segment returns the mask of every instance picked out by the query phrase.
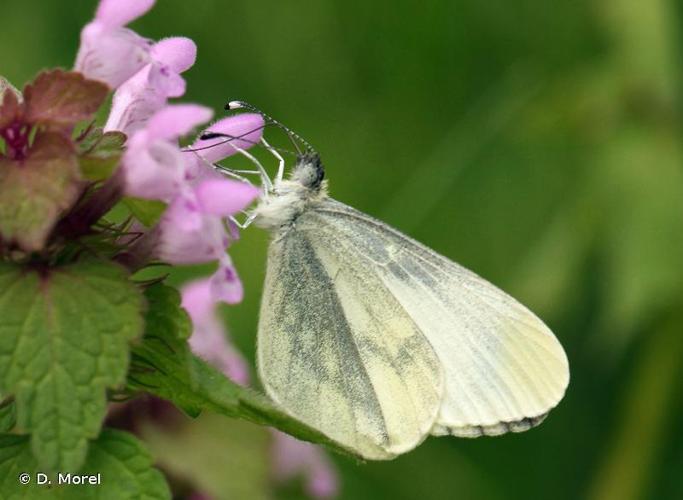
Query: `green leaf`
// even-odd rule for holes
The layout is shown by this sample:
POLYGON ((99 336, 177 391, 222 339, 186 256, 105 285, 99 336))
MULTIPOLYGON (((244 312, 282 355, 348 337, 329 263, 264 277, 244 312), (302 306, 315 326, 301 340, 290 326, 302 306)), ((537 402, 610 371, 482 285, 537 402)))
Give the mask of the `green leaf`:
POLYGON ((91 151, 100 153, 121 151, 124 147, 128 137, 123 132, 117 131, 106 131, 102 135, 91 151))
POLYGON ((236 384, 210 365, 192 354, 187 343, 172 326, 173 322, 166 326, 153 319, 178 315, 172 309, 180 306, 169 300, 150 301, 150 308, 147 314, 147 329, 141 343, 133 348, 132 364, 128 380, 129 388, 145 391, 172 402, 191 416, 197 416, 203 409, 230 417, 244 419, 257 424, 272 426, 299 439, 324 445, 342 454, 352 454, 348 450, 305 424, 289 416, 264 395, 253 390, 236 384))
POLYGON ((84 178, 90 181, 98 181, 107 179, 111 176, 118 166, 121 155, 122 154, 112 153, 107 156, 90 155, 84 155, 79 157, 80 171, 84 178))
POLYGON ((80 177, 77 160, 72 146, 69 140, 56 133, 39 133, 24 160, 13 160, 0 157, 0 235, 4 241, 15 241, 26 250, 33 251, 42 249, 49 233, 61 213, 75 202, 80 190, 80 177))
POLYGON ((104 101, 109 91, 108 86, 101 82, 86 79, 80 72, 69 72, 58 69, 44 72, 38 75, 34 81, 26 86, 24 90, 24 95, 26 111, 25 118, 28 123, 50 124, 60 126, 68 126, 73 125, 80 121, 91 119, 104 101))
POLYGON ((84 154, 96 152, 120 152, 124 147, 127 137, 123 132, 117 131, 110 131, 104 132, 101 127, 96 127, 89 130, 82 139, 78 141, 79 151, 84 154))
POLYGON ((187 313, 181 306, 181 297, 179 292, 174 288, 161 283, 157 283, 145 289, 145 297, 148 303, 148 308, 145 319, 146 323, 146 336, 164 337, 171 333, 176 339, 188 339, 192 332, 192 326, 191 321, 187 313))
POLYGON ((83 154, 87 153, 93 149, 102 137, 104 133, 102 127, 95 127, 92 121, 85 129, 78 134, 75 140, 79 153, 83 154))
MULTIPOLYGON (((30 450, 28 437, 8 434, 0 434, 0 489, 7 500, 22 499, 29 497, 27 490, 32 487, 29 485, 24 487, 19 480, 20 475, 24 473, 31 474, 31 479, 35 479, 30 472, 36 470, 36 464, 30 450)), ((37 494, 33 498, 40 498, 37 494)))
POLYGON ((13 400, 7 400, 0 403, 0 432, 7 432, 14 428, 16 424, 16 406, 13 400))
POLYGON ((127 207, 137 220, 147 227, 151 227, 157 223, 166 209, 166 204, 160 201, 143 199, 130 197, 125 197, 122 201, 125 206, 127 207))
POLYGON ((97 436, 106 411, 106 388, 124 383, 129 360, 129 341, 140 334, 143 328, 142 317, 143 299, 137 288, 128 281, 126 271, 113 263, 87 261, 67 266, 47 269, 29 269, 0 263, 0 390, 4 394, 14 394, 17 407, 17 425, 21 429, 32 433, 32 448, 41 466, 53 470, 76 470, 85 460, 88 439, 97 436))
POLYGON ((103 180, 109 178, 117 168, 123 151, 123 147, 126 141, 126 135, 118 131, 110 131, 103 133, 101 128, 97 128, 89 133, 78 145, 81 152, 79 160, 81 172, 86 179, 93 181, 103 180))
POLYGON ((171 492, 162 474, 152 466, 152 458, 144 448, 141 442, 128 433, 105 428, 97 440, 92 442, 85 465, 80 471, 61 471, 62 473, 81 474, 94 476, 99 474, 100 484, 79 485, 59 484, 59 477, 57 473, 51 473, 42 470, 31 453, 28 436, 0 435, 0 489, 7 500, 31 498, 36 499, 44 498, 69 500, 74 499, 134 499, 155 500, 171 499, 171 492), (37 485, 37 473, 45 473, 51 484, 37 485), (28 474, 31 481, 27 484, 21 484, 18 477, 24 473, 28 474))
POLYGON ((192 332, 191 322, 185 310, 180 307, 180 295, 177 290, 159 283, 148 287, 144 294, 149 305, 145 318, 145 335, 141 344, 133 347, 132 356, 132 365, 128 379, 133 387, 145 389, 146 381, 152 384, 154 389, 149 391, 156 395, 166 394, 165 398, 171 401, 189 415, 196 417, 201 410, 190 388, 177 384, 175 378, 191 381, 195 378, 192 356, 185 341, 192 332))
POLYGON ((170 491, 162 474, 153 467, 152 457, 139 440, 125 432, 109 429, 105 429, 97 441, 93 442, 86 464, 80 473, 87 474, 102 473, 102 484, 103 488, 94 495, 80 488, 81 495, 68 498, 92 498, 117 500, 123 498, 150 499, 167 499, 171 497, 170 491))

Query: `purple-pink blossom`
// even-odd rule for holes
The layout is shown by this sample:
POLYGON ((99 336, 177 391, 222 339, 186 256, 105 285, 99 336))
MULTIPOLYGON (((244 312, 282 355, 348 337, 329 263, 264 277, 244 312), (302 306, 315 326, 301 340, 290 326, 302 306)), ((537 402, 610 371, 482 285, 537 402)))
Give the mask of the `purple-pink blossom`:
POLYGON ((188 167, 188 180, 196 181, 215 174, 214 170, 206 167, 237 153, 241 149, 248 149, 259 142, 262 136, 265 123, 261 115, 253 113, 240 114, 221 119, 210 125, 205 131, 223 135, 208 139, 197 139, 192 145, 189 151, 194 151, 194 157, 188 167))
POLYGON ((217 299, 212 289, 211 279, 200 279, 187 284, 182 288, 182 305, 189 314, 193 324, 193 332, 189 342, 193 352, 217 368, 232 380, 242 385, 248 385, 250 381, 249 367, 246 361, 229 340, 223 325, 216 312, 217 299))
POLYGON ((127 196, 164 201, 168 206, 159 223, 145 240, 153 239, 152 255, 170 264, 190 264, 217 261, 220 267, 209 282, 215 296, 228 303, 239 302, 242 297, 242 285, 225 251, 236 235, 236 229, 227 219, 246 208, 259 194, 259 190, 249 184, 226 179, 215 172, 211 164, 237 152, 238 148, 247 149, 260 140, 264 123, 261 116, 254 114, 227 118, 214 123, 209 130, 240 138, 233 141, 225 140, 196 141, 202 146, 197 152, 183 152, 177 144, 180 138, 211 118, 212 110, 193 104, 167 105, 168 99, 185 93, 185 80, 179 75, 195 63, 196 46, 191 39, 180 37, 166 38, 154 44, 126 28, 126 24, 143 14, 153 6, 154 0, 101 0, 94 19, 83 30, 76 68, 91 78, 105 81, 112 87, 117 88, 105 129, 121 131, 129 135, 121 165, 124 192, 127 196))
MULTIPOLYGON (((198 140, 190 150, 184 153, 183 180, 177 177, 176 181, 182 186, 170 200, 169 206, 158 227, 159 237, 156 254, 161 259, 172 264, 192 264, 219 260, 220 266, 212 281, 216 294, 222 296, 224 301, 233 303, 241 300, 241 285, 225 252, 228 246, 235 238, 235 228, 226 224, 226 219, 245 209, 260 193, 259 189, 248 183, 227 179, 215 171, 211 164, 237 152, 235 148, 222 144, 198 140)), ((242 142, 246 149, 261 138, 263 119, 256 114, 246 119, 237 121, 235 116, 223 119, 210 126, 208 130, 227 134, 235 137, 246 135, 242 142)))
POLYGON ((160 237, 158 245, 157 256, 166 262, 177 264, 192 264, 208 262, 221 258, 233 238, 224 221, 226 217, 236 214, 250 204, 260 193, 257 187, 242 182, 226 179, 207 179, 192 187, 187 186, 174 197, 159 224, 160 237))
POLYGON ((142 68, 150 60, 151 42, 124 26, 147 12, 154 4, 154 0, 101 0, 93 20, 84 27, 81 33, 81 41, 74 68, 88 78, 105 82, 112 88, 116 88, 142 68))
POLYGON ((169 98, 182 96, 185 92, 185 80, 179 75, 194 64, 196 57, 196 46, 192 40, 182 37, 174 37, 164 39, 158 42, 151 48, 149 60, 141 69, 119 87, 114 94, 110 113, 104 131, 115 130, 121 131, 129 135, 143 127, 152 115, 167 104, 169 98))
MULTIPOLYGON (((142 128, 132 134, 122 160, 124 190, 127 195, 141 198, 162 200, 169 205, 154 231, 153 255, 170 264, 194 264, 218 261, 219 266, 210 283, 216 297, 227 303, 240 302, 243 293, 241 283, 225 250, 236 237, 236 229, 227 219, 243 210, 260 195, 260 190, 249 183, 228 179, 216 172, 212 163, 237 152, 235 147, 200 140, 196 143, 208 142, 209 148, 200 147, 182 151, 178 145, 178 139, 199 124, 208 120, 211 114, 207 107, 189 105, 168 105, 155 113, 142 128)), ((240 141, 241 146, 248 148, 260 139, 264 120, 256 114, 245 119, 227 118, 217 122, 208 129, 236 137, 243 137, 240 141)))
POLYGON ((272 452, 273 466, 273 473, 276 481, 282 483, 301 477, 304 479, 304 485, 308 494, 315 498, 330 498, 336 496, 339 488, 337 474, 333 466, 323 450, 313 444, 301 441, 274 429, 273 434, 273 448, 272 452))
POLYGON ((126 194, 141 198, 169 201, 181 192, 186 183, 187 157, 179 148, 177 142, 180 137, 187 134, 198 125, 207 122, 213 113, 210 109, 202 106, 189 104, 169 105, 156 112, 149 120, 144 128, 137 131, 129 139, 122 161, 122 165, 126 194))

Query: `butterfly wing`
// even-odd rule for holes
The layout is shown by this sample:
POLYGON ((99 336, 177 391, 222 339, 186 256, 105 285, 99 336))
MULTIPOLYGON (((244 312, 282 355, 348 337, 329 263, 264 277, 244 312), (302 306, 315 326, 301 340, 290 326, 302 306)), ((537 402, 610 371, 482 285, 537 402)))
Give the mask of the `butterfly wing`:
POLYGON ((313 224, 318 222, 306 212, 296 222, 295 227, 275 238, 269 249, 268 266, 260 314, 257 352, 259 375, 268 395, 287 412, 362 456, 371 459, 386 459, 414 448, 428 435, 437 416, 443 394, 443 377, 438 359, 430 344, 412 319, 371 268, 372 263, 357 253, 339 252, 347 243, 338 242, 334 231, 319 232, 313 224))
POLYGON ((445 375, 445 392, 437 419, 431 432, 436 435, 449 434, 467 437, 523 431, 541 422, 545 416, 562 398, 569 381, 568 361, 561 345, 546 325, 524 306, 480 277, 381 222, 333 200, 326 200, 311 211, 311 226, 319 231, 321 241, 333 233, 338 244, 334 251, 338 254, 353 253, 358 261, 365 260, 364 269, 378 279, 428 339, 440 360, 445 375))

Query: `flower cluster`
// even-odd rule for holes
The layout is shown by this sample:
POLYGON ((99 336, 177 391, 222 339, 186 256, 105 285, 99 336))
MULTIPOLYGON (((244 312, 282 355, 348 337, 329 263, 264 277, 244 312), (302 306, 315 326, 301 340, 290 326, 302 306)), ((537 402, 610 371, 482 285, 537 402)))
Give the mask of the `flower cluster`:
MULTIPOLYGON (((51 390, 41 394, 36 387, 55 369, 54 384, 76 380, 85 373, 78 344, 107 346, 88 350, 93 366, 118 370, 99 386, 88 378, 79 396, 91 408, 102 408, 87 425, 71 425, 87 412, 77 405, 64 410, 72 442, 78 442, 79 451, 61 457, 51 453, 55 446, 39 447, 55 436, 52 427, 37 428, 39 420, 17 422, 21 431, 32 435, 37 458, 50 460, 48 468, 78 469, 86 458, 89 440, 95 439, 104 414, 105 389, 121 389, 130 358, 128 340, 141 337, 145 319, 156 306, 178 312, 180 304, 154 303, 153 284, 130 281, 130 275, 156 261, 171 265, 216 263, 215 274, 185 286, 182 304, 192 318, 193 330, 188 347, 240 385, 249 384, 249 366, 230 342, 215 310, 220 303, 234 304, 242 301, 243 287, 227 251, 240 235, 232 217, 246 209, 260 194, 260 190, 249 183, 227 178, 216 170, 215 164, 260 142, 265 123, 261 114, 246 113, 212 122, 212 109, 199 105, 168 102, 185 94, 186 84, 182 74, 194 65, 197 49, 193 40, 175 36, 155 42, 139 35, 125 26, 151 9, 155 0, 101 0, 92 21, 84 27, 73 71, 47 70, 20 91, 0 77, 0 274, 40 277, 38 299, 54 288, 65 302, 61 320, 76 326, 29 335, 74 334, 80 341, 68 340, 57 354, 41 358, 58 360, 42 372, 20 373, 26 380, 4 374, 5 364, 0 366, 0 389, 11 398, 21 390, 32 391, 31 397, 17 397, 25 416, 32 403, 44 414, 46 405, 56 405, 51 390), (92 300, 107 304, 122 332, 114 345, 108 318, 97 318, 103 325, 85 319, 70 303, 89 298, 87 286, 80 293, 70 280, 86 279, 91 268, 97 270, 92 300), (94 127, 95 114, 113 91, 112 105, 104 127, 94 127), (183 149, 181 139, 200 127, 208 134, 183 149), (106 215, 120 206, 129 211, 125 220, 114 222, 106 215), (64 266, 74 266, 64 274, 64 266)), ((337 475, 321 449, 274 431, 272 461, 276 481, 304 475, 309 493, 320 498, 335 495, 337 475)), ((8 346, 26 332, 13 327, 7 330, 8 346)), ((5 365, 28 366, 24 358, 5 365)), ((17 353, 33 360, 34 350, 17 353)), ((26 314, 36 314, 27 301, 26 314)), ((30 278, 22 287, 34 286, 30 278)), ((61 307, 58 299, 51 307, 61 307)))
POLYGON ((158 225, 133 247, 145 257, 155 257, 170 264, 191 264, 219 261, 219 268, 212 280, 212 299, 235 303, 241 301, 242 291, 237 274, 226 252, 228 246, 236 237, 235 227, 226 226, 227 218, 241 211, 259 195, 258 189, 247 183, 226 179, 213 171, 212 164, 236 153, 239 148, 248 148, 259 140, 264 123, 259 115, 252 114, 225 118, 213 124, 207 130, 241 138, 241 141, 221 141, 225 143, 209 149, 205 140, 200 151, 190 153, 182 151, 177 143, 180 138, 211 119, 212 111, 204 106, 185 104, 168 105, 168 98, 183 96, 186 84, 180 74, 193 66, 196 56, 196 46, 190 39, 182 37, 167 38, 155 43, 128 29, 125 25, 151 8, 153 1, 117 0, 102 0, 93 21, 83 29, 75 68, 92 80, 100 80, 115 88, 111 110, 104 131, 121 131, 129 137, 121 165, 125 195, 142 199, 163 201, 168 207, 158 225))
MULTIPOLYGON (((249 366, 231 342, 216 312, 219 303, 235 304, 242 300, 244 290, 226 249, 238 238, 238 229, 230 218, 244 210, 260 195, 259 189, 246 182, 225 178, 213 165, 259 142, 265 124, 261 115, 246 113, 212 122, 212 110, 196 104, 169 104, 169 99, 183 96, 187 84, 181 75, 195 64, 197 48, 191 39, 173 36, 156 42, 142 37, 125 26, 151 9, 155 0, 101 0, 93 20, 84 27, 73 71, 55 71, 42 74, 20 93, 0 80, 0 136, 6 144, 0 156, 0 247, 3 251, 44 252, 71 238, 96 235, 101 217, 120 201, 136 207, 163 206, 162 211, 150 218, 131 209, 135 221, 114 231, 117 248, 109 257, 136 271, 154 260, 174 265, 217 262, 215 274, 184 286, 182 304, 192 318, 193 330, 189 343, 192 350, 240 385, 249 385, 249 366), (88 126, 83 133, 74 134, 78 123, 90 121, 111 90, 114 96, 106 123, 101 130, 88 126), (183 149, 179 141, 199 127, 214 134, 183 149), (28 219, 23 213, 30 212, 36 216, 28 219)), ((274 479, 281 482, 303 475, 310 496, 331 497, 337 492, 336 473, 323 451, 314 446, 273 430, 272 466, 274 479)))

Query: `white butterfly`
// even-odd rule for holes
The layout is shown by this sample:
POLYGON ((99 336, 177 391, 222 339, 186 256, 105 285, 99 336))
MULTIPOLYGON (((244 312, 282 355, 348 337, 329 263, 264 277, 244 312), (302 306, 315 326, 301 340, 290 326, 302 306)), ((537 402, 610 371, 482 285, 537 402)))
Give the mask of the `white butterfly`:
MULTIPOLYGON (((280 171, 273 186, 267 181, 266 192, 252 215, 254 223, 272 232, 258 331, 257 361, 260 378, 268 395, 287 412, 365 459, 388 459, 417 447, 429 434, 474 437, 524 431, 540 423, 563 396, 569 381, 568 361, 562 346, 544 323, 520 303, 480 277, 385 224, 328 197, 318 154, 301 154, 289 180, 282 179, 283 160, 264 140, 263 143, 281 160, 280 171)), ((231 103, 232 109, 248 106, 244 103, 231 103)))

